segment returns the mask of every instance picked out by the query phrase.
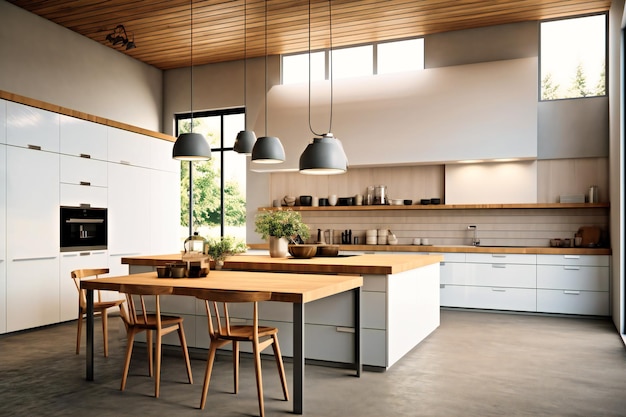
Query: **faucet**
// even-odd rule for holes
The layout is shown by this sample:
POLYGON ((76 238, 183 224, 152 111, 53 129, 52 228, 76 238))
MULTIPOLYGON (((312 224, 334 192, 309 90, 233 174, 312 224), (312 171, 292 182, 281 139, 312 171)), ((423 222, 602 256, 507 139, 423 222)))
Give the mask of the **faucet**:
POLYGON ((473 230, 472 246, 478 246, 480 245, 480 241, 477 237, 477 226, 475 225, 470 225, 466 228, 469 230, 473 230))

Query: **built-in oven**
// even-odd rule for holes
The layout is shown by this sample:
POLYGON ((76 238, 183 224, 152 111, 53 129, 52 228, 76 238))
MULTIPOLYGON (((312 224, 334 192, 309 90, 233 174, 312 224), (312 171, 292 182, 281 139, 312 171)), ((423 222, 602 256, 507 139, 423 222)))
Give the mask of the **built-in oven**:
POLYGON ((107 208, 96 208, 88 206, 74 207, 60 206, 60 250, 63 252, 76 251, 99 250, 107 248, 107 208))

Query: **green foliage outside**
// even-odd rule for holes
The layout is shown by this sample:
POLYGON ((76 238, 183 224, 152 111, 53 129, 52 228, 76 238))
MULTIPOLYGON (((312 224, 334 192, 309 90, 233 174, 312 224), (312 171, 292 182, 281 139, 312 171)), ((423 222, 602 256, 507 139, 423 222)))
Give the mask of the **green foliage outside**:
POLYGON ((584 71, 582 64, 578 64, 570 85, 567 87, 563 87, 559 84, 554 82, 553 77, 551 73, 547 73, 541 81, 541 100, 550 100, 570 98, 574 98, 606 95, 606 86, 605 65, 603 61, 599 78, 595 86, 591 88, 587 86, 587 77, 584 71))
MULTIPOLYGON (((193 162, 193 230, 197 230, 201 226, 213 227, 219 226, 221 221, 220 200, 220 169, 215 163, 215 159, 201 162, 193 162)), ((224 223, 231 226, 244 226, 246 221, 246 215, 245 196, 236 181, 226 181, 224 185, 224 223)), ((189 210, 189 162, 183 161, 181 165, 181 225, 188 228, 189 210)), ((215 140, 213 132, 199 132, 197 128, 199 124, 198 120, 194 119, 194 132, 203 133, 210 143, 214 144, 215 140)), ((189 132, 190 122, 182 119, 179 123, 179 133, 189 132)))

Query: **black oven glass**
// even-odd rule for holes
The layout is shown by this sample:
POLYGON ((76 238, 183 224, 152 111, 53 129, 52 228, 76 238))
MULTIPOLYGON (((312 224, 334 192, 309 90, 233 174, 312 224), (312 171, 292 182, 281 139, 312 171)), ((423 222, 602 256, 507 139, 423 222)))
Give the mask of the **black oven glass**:
POLYGON ((60 209, 60 243, 61 251, 77 251, 107 249, 107 208, 78 207, 66 207, 62 206, 60 209))

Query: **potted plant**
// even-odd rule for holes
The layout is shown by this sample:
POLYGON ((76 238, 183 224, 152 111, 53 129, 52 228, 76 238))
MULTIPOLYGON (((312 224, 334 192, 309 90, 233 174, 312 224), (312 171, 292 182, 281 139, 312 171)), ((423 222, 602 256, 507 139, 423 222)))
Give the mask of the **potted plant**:
POLYGON ((288 209, 276 209, 274 210, 265 210, 255 216, 255 231, 261 235, 264 240, 269 238, 270 252, 270 257, 286 257, 288 250, 288 243, 298 236, 305 241, 310 235, 309 227, 303 222, 301 213, 288 209))
POLYGON ((211 260, 215 262, 216 269, 222 269, 225 257, 245 252, 247 248, 246 244, 242 241, 231 236, 222 236, 224 237, 214 238, 212 237, 207 239, 207 253, 211 260))

